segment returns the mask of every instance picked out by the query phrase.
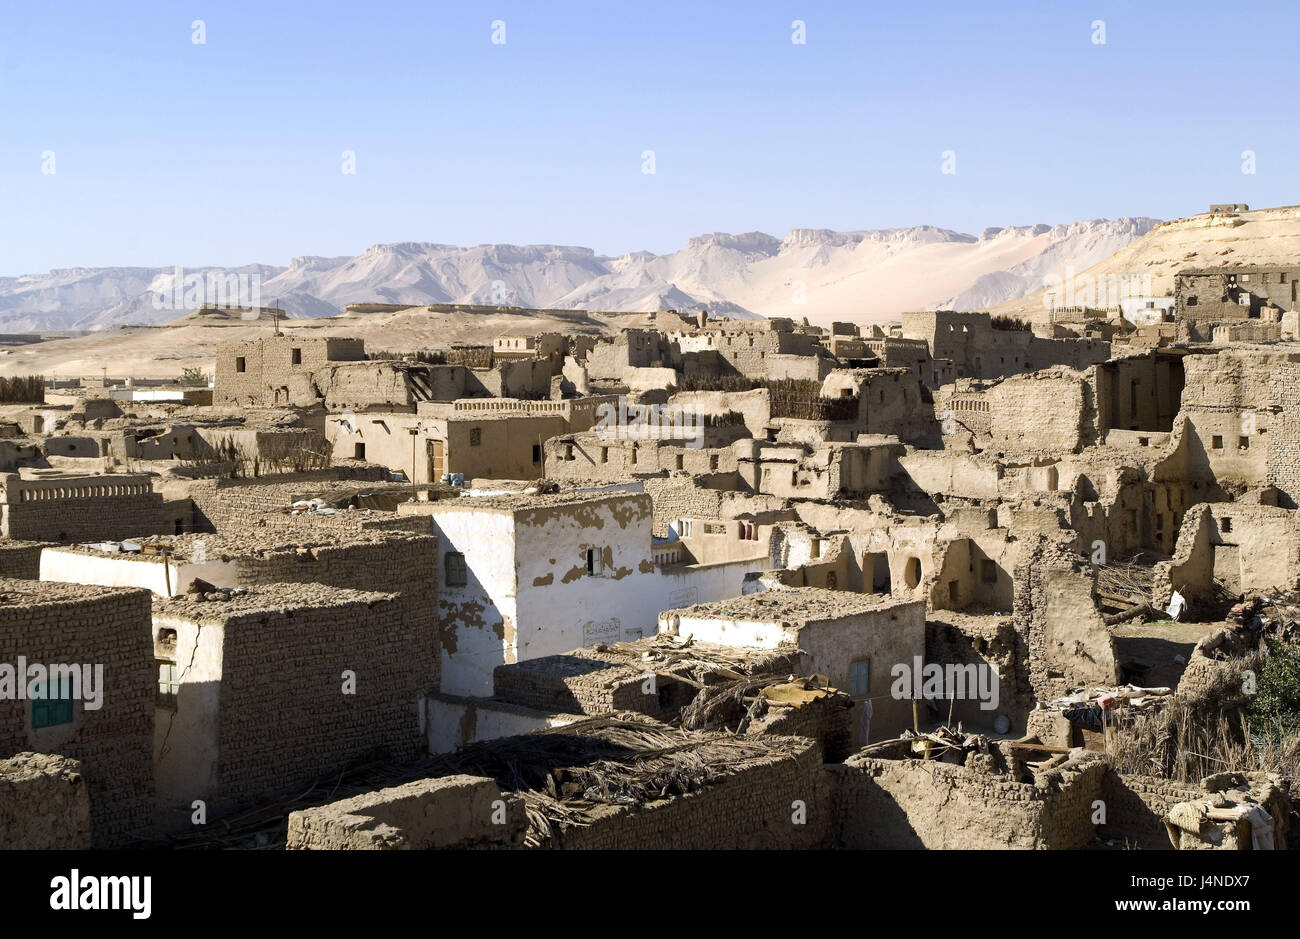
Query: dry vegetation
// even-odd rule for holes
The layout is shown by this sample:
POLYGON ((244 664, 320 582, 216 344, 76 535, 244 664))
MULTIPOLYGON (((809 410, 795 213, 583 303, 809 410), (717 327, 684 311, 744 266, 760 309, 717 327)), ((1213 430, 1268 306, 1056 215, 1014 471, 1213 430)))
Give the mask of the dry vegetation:
POLYGON ((1155 776, 1192 784, 1213 773, 1259 771, 1274 772, 1293 782, 1300 773, 1300 728, 1280 715, 1266 715, 1251 707, 1253 699, 1242 692, 1246 671, 1264 677, 1270 672, 1267 657, 1257 653, 1224 662, 1212 687, 1196 699, 1173 697, 1165 708, 1139 715, 1117 726, 1108 747, 1113 765, 1120 772, 1155 776))

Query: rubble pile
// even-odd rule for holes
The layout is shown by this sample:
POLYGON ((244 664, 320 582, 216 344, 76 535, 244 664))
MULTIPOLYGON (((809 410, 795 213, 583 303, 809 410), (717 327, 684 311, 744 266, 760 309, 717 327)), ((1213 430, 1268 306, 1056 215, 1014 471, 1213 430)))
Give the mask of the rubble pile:
POLYGON ((1283 789, 1281 776, 1262 773, 1219 773, 1201 780, 1207 794, 1206 798, 1174 804, 1166 813, 1164 821, 1172 846, 1180 850, 1285 850, 1289 826, 1290 802, 1283 789))

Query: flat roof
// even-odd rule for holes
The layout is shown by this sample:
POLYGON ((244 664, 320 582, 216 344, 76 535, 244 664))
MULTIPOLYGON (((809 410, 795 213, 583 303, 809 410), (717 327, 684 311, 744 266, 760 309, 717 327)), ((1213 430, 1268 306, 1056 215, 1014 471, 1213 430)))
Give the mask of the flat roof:
POLYGON ((71 601, 91 601, 124 594, 149 594, 143 587, 111 587, 70 583, 4 578, 0 578, 0 608, 10 607, 33 606, 50 603, 65 603, 71 601))
MULTIPOLYGON (((227 594, 221 591, 223 599, 212 600, 196 599, 196 595, 181 595, 170 599, 155 598, 153 604, 154 616, 192 621, 215 622, 256 614, 278 614, 312 608, 318 609, 388 601, 398 597, 399 593, 354 590, 315 583, 277 583, 260 585, 227 594)), ((345 628, 347 623, 340 623, 340 628, 345 628)))
POLYGON ((812 587, 772 590, 732 599, 716 601, 662 612, 660 618, 676 614, 683 618, 769 622, 804 622, 833 619, 883 611, 894 607, 923 602, 919 600, 901 600, 885 594, 869 594, 812 587))
POLYGON ((441 500, 436 504, 436 512, 451 510, 480 510, 507 512, 524 511, 556 507, 589 505, 618 500, 651 498, 645 491, 630 491, 596 492, 580 490, 566 490, 549 494, 507 493, 485 496, 462 495, 459 499, 441 500))
POLYGON ((236 533, 210 534, 155 535, 125 540, 141 546, 141 551, 119 551, 100 548, 95 545, 114 543, 110 541, 68 545, 51 545, 47 550, 141 562, 162 562, 164 548, 168 561, 219 561, 225 559, 308 549, 377 544, 403 539, 433 537, 403 530, 346 528, 330 529, 320 525, 304 524, 300 531, 291 526, 260 526, 251 523, 236 533))

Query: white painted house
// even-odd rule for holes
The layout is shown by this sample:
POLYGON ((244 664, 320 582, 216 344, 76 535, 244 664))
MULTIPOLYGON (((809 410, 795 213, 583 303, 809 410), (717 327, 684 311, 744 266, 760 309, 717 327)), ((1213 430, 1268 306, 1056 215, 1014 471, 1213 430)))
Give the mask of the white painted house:
POLYGON ((439 616, 442 634, 441 691, 452 695, 491 696, 494 667, 602 643, 629 641, 655 632, 660 610, 741 595, 745 574, 767 568, 766 556, 706 565, 657 565, 652 535, 652 501, 648 494, 568 492, 550 495, 507 495, 438 501, 420 509, 432 515, 439 554, 439 616))

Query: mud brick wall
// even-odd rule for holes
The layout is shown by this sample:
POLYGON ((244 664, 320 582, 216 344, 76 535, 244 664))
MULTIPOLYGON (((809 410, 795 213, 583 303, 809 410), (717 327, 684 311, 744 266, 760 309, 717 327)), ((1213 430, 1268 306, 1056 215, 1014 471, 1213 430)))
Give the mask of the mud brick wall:
POLYGON ((46 547, 54 546, 55 542, 25 541, 16 541, 0 539, 0 578, 35 580, 39 579, 39 565, 41 552, 46 547))
POLYGON ((116 846, 148 834, 153 814, 153 733, 157 675, 151 633, 150 592, 144 589, 93 587, 0 579, 0 662, 16 668, 20 655, 30 664, 103 664, 102 708, 88 711, 80 700, 73 703, 74 722, 36 730, 31 728, 32 702, 28 700, 0 700, 0 757, 22 752, 54 752, 81 762, 90 798, 92 835, 95 847, 116 846))
POLYGON ((248 586, 281 583, 314 583, 357 590, 400 591, 411 592, 431 599, 437 592, 437 539, 429 534, 389 537, 379 542, 357 542, 269 552, 237 558, 237 569, 240 583, 248 586))
POLYGON ((352 467, 338 467, 311 473, 294 474, 290 477, 270 477, 248 480, 212 479, 197 480, 190 485, 188 494, 193 501, 196 527, 221 532, 230 524, 247 523, 247 517, 281 511, 289 507, 295 495, 314 487, 328 488, 328 484, 344 481, 371 482, 380 486, 395 485, 388 482, 389 473, 383 466, 356 466, 352 467))
POLYGON ((1300 363, 1288 362, 1275 362, 1270 365, 1270 396, 1279 410, 1269 418, 1267 480, 1280 491, 1279 504, 1292 509, 1300 502, 1300 363))
MULTIPOLYGON (((225 619, 218 741, 218 798, 239 799, 276 792, 309 779, 340 771, 350 762, 377 750, 398 761, 415 757, 423 747, 417 702, 422 694, 438 687, 439 654, 433 606, 416 594, 347 594, 345 599, 327 588, 313 606, 309 588, 301 588, 290 608, 250 612, 225 619), (355 694, 342 694, 344 670, 356 672, 355 694)), ((170 614, 183 601, 167 603, 170 614)))
MULTIPOLYGON (((126 539, 170 532, 171 528, 164 526, 163 498, 160 493, 144 492, 109 496, 81 496, 12 502, 6 506, 6 535, 13 539, 40 540, 71 542, 126 539)), ((76 486, 78 490, 91 487, 76 486)))
POLYGON ((524 800, 516 795, 502 793, 492 778, 454 775, 416 781, 290 814, 286 847, 290 850, 416 850, 521 844, 527 824, 524 800))
POLYGON ((0 761, 0 846, 7 850, 85 850, 91 847, 89 798, 81 765, 78 761, 60 756, 30 753, 21 753, 10 759, 0 761))
POLYGON ((645 491, 651 495, 653 503, 653 534, 660 537, 667 537, 669 525, 683 518, 721 518, 722 506, 727 497, 727 493, 718 489, 704 488, 698 484, 698 480, 687 477, 671 477, 667 478, 641 480, 645 491))
POLYGON ((663 479, 647 479, 642 481, 645 491, 651 495, 653 504, 653 535, 667 537, 670 524, 682 518, 719 518, 726 495, 723 491, 700 487, 696 480, 682 477, 663 479))
POLYGON ((1163 822, 1165 814, 1175 804, 1205 797, 1205 792, 1198 784, 1180 783, 1155 777, 1119 773, 1112 770, 1104 776, 1101 797, 1105 805, 1106 823, 1101 830, 1102 837, 1146 850, 1169 850, 1173 848, 1163 822))
POLYGON ((1037 737, 1039 742, 1047 746, 1070 747, 1074 745, 1074 727, 1061 711, 1049 708, 1030 710, 1025 729, 1027 735, 1037 737))
POLYGON ((1096 574, 1064 545, 1042 538, 1021 548, 1021 561, 1014 569, 1013 612, 1015 627, 1024 644, 1030 691, 1037 701, 1050 701, 1083 684, 1114 684, 1118 679, 1112 639, 1092 601, 1092 588, 1086 582, 1096 574))
POLYGON ((586 651, 572 655, 549 656, 496 667, 494 671, 494 697, 508 703, 548 713, 605 714, 617 711, 638 712, 663 721, 673 720, 696 696, 698 689, 667 674, 653 673, 653 686, 646 686, 652 674, 649 670, 603 659, 598 655, 586 651))
POLYGON ((823 771, 820 747, 813 741, 800 738, 773 738, 793 745, 794 753, 774 751, 770 762, 754 762, 703 789, 637 807, 607 806, 588 827, 564 827, 557 846, 568 849, 626 850, 645 849, 765 849, 802 850, 829 847, 832 832, 830 790, 823 771), (795 801, 805 804, 805 824, 794 824, 795 801))
MULTIPOLYGON (((1023 727, 1035 702, 1027 669, 1027 643, 1022 631, 1016 629, 1007 617, 991 618, 951 617, 952 621, 934 619, 926 621, 926 663, 989 666, 999 675, 997 712, 982 711, 978 701, 957 701, 953 709, 953 720, 987 725, 995 713, 1006 715, 1014 727, 1023 727)), ((944 616, 941 611, 935 611, 934 617, 944 616)))
POLYGON ((807 737, 820 743, 825 762, 836 763, 847 757, 852 750, 855 721, 860 720, 860 706, 845 706, 847 699, 835 696, 825 696, 797 707, 772 706, 763 717, 750 724, 746 731, 746 736, 760 736, 769 735, 807 737))
POLYGON ((853 849, 970 849, 1073 849, 1085 846, 1093 839, 1092 804, 1099 796, 1106 764, 1100 759, 1068 764, 1062 771, 1046 774, 1036 783, 1022 782, 1008 775, 988 773, 984 768, 910 759, 879 759, 859 755, 828 769, 833 782, 836 846, 853 849))
POLYGON ((496 667, 493 673, 494 697, 510 703, 549 713, 607 714, 617 710, 637 711, 658 718, 664 717, 658 695, 646 695, 642 689, 646 675, 624 666, 619 666, 577 656, 550 656, 496 667))

